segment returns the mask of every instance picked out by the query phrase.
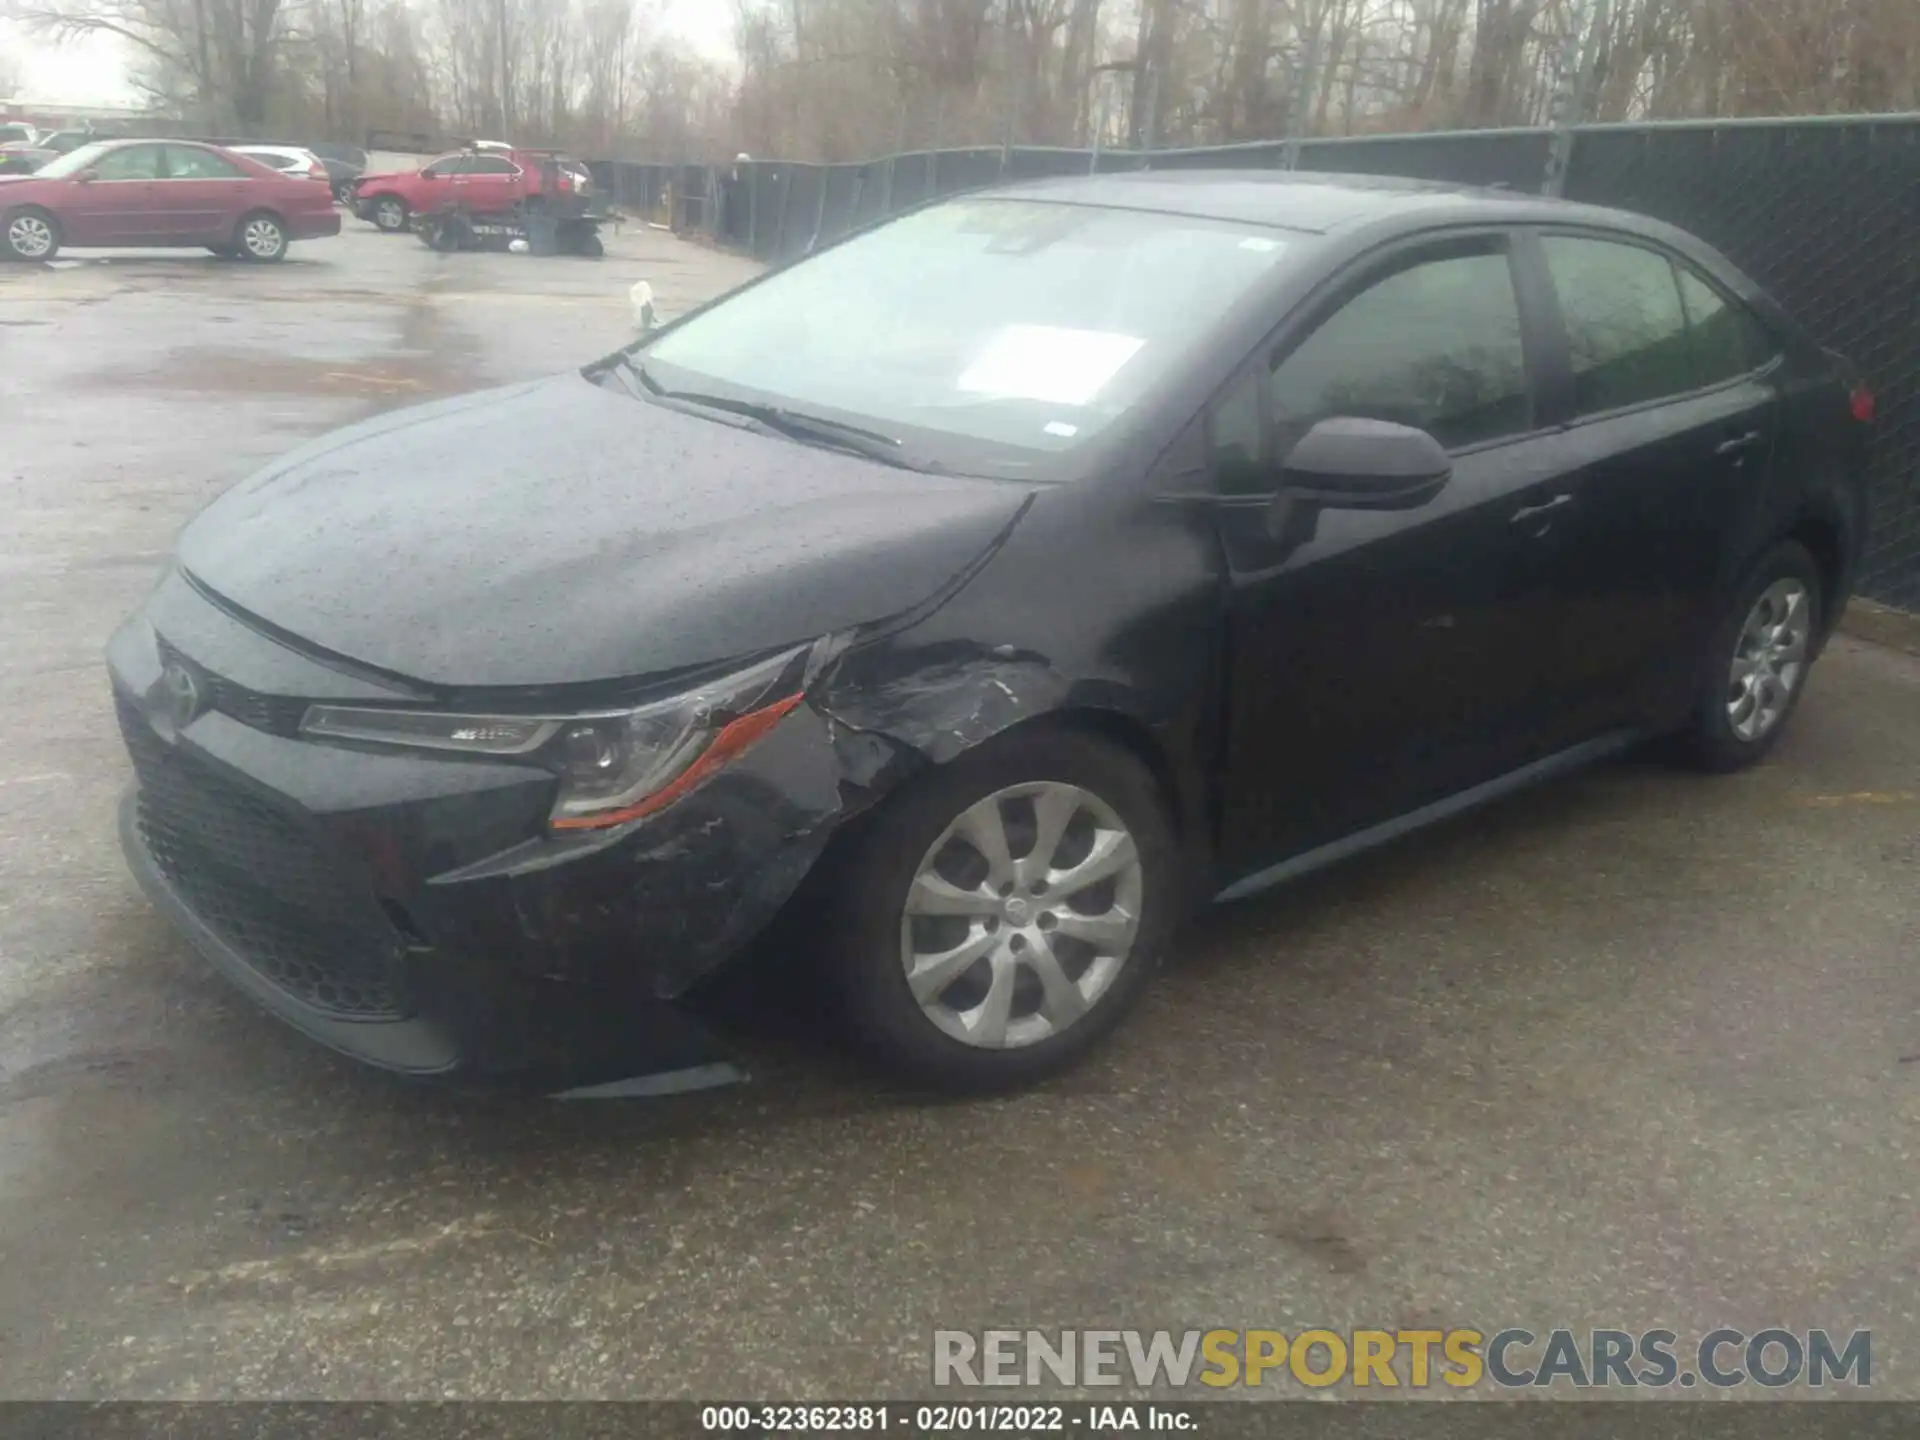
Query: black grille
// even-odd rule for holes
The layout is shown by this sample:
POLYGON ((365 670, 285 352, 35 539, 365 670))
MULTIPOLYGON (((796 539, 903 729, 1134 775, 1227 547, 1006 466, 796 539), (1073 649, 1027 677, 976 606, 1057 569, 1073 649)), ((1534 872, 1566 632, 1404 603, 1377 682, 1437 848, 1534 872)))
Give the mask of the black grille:
POLYGON ((201 684, 207 708, 226 715, 253 728, 288 737, 296 736, 309 702, 303 699, 263 694, 213 673, 161 637, 159 647, 161 663, 179 663, 189 668, 201 684))
POLYGON ((400 943, 369 886, 295 820, 240 790, 207 766, 165 744, 123 698, 118 715, 139 782, 139 831, 154 862, 181 900, 264 977, 307 1004, 336 1015, 360 1019, 402 1018, 398 977, 400 943))

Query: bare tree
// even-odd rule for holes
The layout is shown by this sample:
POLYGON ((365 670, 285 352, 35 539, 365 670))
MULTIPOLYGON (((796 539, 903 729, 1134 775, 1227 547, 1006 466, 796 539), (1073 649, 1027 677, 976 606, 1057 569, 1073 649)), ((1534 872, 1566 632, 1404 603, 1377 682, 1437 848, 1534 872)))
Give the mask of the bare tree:
POLYGON ((244 128, 264 124, 290 30, 280 0, 14 0, 9 13, 29 28, 61 40, 92 35, 114 35, 133 46, 142 63, 135 79, 156 95, 186 100, 211 117, 229 118, 244 128))
POLYGON ((862 159, 912 146, 1086 145, 1103 114, 1113 130, 1102 142, 1172 145, 1278 138, 1297 126, 1314 135, 1547 122, 1568 83, 1567 57, 1586 54, 1591 116, 1608 119, 1909 109, 1920 104, 1920 0, 1332 0, 736 0, 735 62, 718 66, 647 30, 647 0, 0 0, 0 11, 53 38, 114 34, 135 49, 139 84, 200 123, 352 136, 383 127, 557 142, 617 154, 726 158, 737 152, 821 160, 862 159))

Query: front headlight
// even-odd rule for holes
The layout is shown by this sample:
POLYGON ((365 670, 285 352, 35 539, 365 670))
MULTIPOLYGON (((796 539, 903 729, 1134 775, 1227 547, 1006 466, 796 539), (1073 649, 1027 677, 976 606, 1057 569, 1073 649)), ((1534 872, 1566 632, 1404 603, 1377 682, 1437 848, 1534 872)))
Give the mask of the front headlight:
POLYGON ((550 823, 555 830, 585 830, 624 824, 666 807, 693 789, 764 736, 801 701, 807 647, 800 647, 676 696, 631 709, 566 715, 482 715, 323 705, 308 708, 300 728, 309 737, 529 760, 555 772, 561 782, 550 823))

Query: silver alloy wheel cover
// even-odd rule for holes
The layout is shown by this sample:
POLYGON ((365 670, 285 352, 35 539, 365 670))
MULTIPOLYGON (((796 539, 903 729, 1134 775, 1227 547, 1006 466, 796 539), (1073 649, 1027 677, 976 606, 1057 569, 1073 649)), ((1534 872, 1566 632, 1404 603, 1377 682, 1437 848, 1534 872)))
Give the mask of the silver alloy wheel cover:
POLYGON ((375 208, 376 223, 382 228, 391 229, 399 229, 402 223, 404 212, 400 202, 390 197, 377 202, 375 208))
POLYGON ((242 243, 250 253, 259 258, 271 258, 281 252, 285 246, 284 234, 276 223, 263 217, 259 217, 247 222, 242 231, 242 243))
POLYGON ((1785 577, 1768 586, 1755 601, 1736 641, 1729 674, 1727 710, 1730 729, 1739 740, 1752 743, 1768 735, 1779 723, 1805 675, 1811 634, 1811 599, 1805 583, 1796 577, 1785 577))
POLYGON ((902 965, 912 994, 929 1020, 953 1039, 983 1049, 1020 1049, 1060 1033, 1085 1016, 1111 988, 1125 966, 1138 933, 1144 874, 1134 839, 1111 807, 1091 792, 1063 782, 1029 782, 1004 788, 974 803, 954 819, 921 857, 904 904, 900 928, 902 965), (988 867, 980 887, 968 891, 938 873, 934 866, 955 839, 973 849, 988 867), (968 920, 968 938, 949 949, 924 951, 916 946, 915 916, 958 916, 968 920), (1033 803, 1036 835, 1032 846, 1020 858, 1010 855, 1002 802, 1023 799, 1033 803), (1075 863, 1059 869, 1053 863, 1072 820, 1084 813, 1094 826, 1089 850, 1075 863), (985 996, 964 1010, 945 1001, 956 982, 985 959, 992 975, 985 996), (1070 978, 1053 948, 1050 937, 1065 935, 1088 944, 1093 954, 1079 976, 1070 978), (1020 970, 1030 971, 1040 987, 1039 1008, 1019 1016, 1009 1014, 1020 970), (1109 905, 1092 915, 1077 911, 1070 902, 1110 879, 1114 885, 1109 905))
POLYGON ((9 243, 16 253, 28 259, 40 258, 52 250, 54 242, 51 227, 37 215, 26 214, 14 217, 8 227, 9 243))

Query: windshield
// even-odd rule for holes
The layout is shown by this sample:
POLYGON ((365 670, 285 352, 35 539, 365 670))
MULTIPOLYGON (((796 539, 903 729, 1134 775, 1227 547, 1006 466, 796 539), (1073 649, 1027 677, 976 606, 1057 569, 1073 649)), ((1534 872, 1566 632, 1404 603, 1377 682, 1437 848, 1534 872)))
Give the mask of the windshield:
POLYGON ((664 333, 638 356, 663 388, 674 391, 729 391, 796 410, 836 412, 888 433, 983 442, 1006 458, 1032 458, 1081 446, 1154 387, 1304 238, 1255 226, 1183 216, 1021 200, 983 199, 941 204, 865 233, 773 276, 664 333))
POLYGON ((111 147, 103 142, 94 142, 79 147, 39 168, 35 173, 36 179, 69 177, 98 162, 111 147))

